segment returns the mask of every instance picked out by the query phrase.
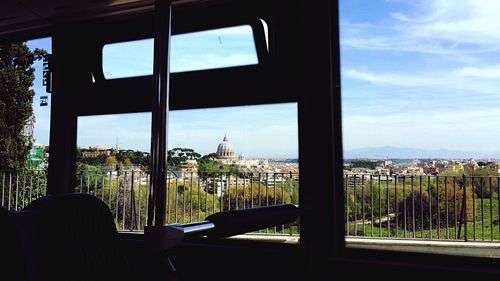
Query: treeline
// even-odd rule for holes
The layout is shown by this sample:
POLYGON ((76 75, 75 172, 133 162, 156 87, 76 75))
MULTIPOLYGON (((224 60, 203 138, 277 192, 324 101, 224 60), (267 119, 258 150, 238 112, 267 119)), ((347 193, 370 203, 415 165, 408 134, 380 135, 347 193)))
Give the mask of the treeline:
POLYGON ((188 148, 175 148, 168 151, 167 158, 167 162, 169 169, 175 170, 179 169, 181 165, 185 164, 189 160, 193 160, 197 162, 198 168, 198 173, 228 173, 234 175, 238 174, 238 170, 237 166, 224 164, 217 160, 217 153, 211 153, 203 156, 192 149, 188 148))
POLYGON ((103 154, 96 157, 83 157, 83 150, 78 148, 77 153, 77 163, 96 167, 96 166, 100 167, 105 170, 120 170, 124 167, 132 166, 136 166, 141 168, 141 170, 146 171, 149 169, 150 158, 149 153, 138 151, 130 150, 122 150, 116 153, 112 149, 110 155, 103 154))
MULTIPOLYGON (((81 175, 85 173, 89 173, 94 174, 101 170, 101 172, 114 171, 119 171, 127 167, 134 166, 138 167, 145 172, 149 171, 150 159, 149 153, 131 150, 122 150, 116 153, 111 149, 111 155, 102 154, 96 157, 83 157, 84 149, 77 149, 77 174, 81 175)), ((214 152, 203 156, 190 148, 173 148, 167 152, 167 166, 170 171, 175 171, 180 169, 182 165, 188 164, 189 161, 195 161, 198 167, 198 173, 225 173, 234 175, 238 175, 238 168, 233 165, 227 165, 217 160, 217 156, 214 152)))

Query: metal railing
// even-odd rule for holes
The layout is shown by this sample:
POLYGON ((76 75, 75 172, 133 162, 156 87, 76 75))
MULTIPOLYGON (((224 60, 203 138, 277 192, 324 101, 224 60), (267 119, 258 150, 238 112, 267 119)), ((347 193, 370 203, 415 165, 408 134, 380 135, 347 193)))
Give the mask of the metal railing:
POLYGON ((373 237, 397 239, 418 239, 474 241, 500 241, 500 177, 492 176, 446 176, 442 175, 434 176, 409 176, 395 175, 389 176, 350 174, 344 174, 345 228, 347 237, 373 237))
POLYGON ((20 210, 34 200, 46 194, 46 174, 42 171, 30 171, 23 173, 0 172, 0 185, 1 193, 0 195, 1 205, 9 210, 14 211, 20 210))
MULTIPOLYGON (((181 176, 170 173, 166 180, 166 223, 189 223, 202 221, 206 216, 222 211, 276 205, 289 203, 298 204, 298 174, 290 173, 241 173, 236 175, 225 173, 185 173, 181 176)), ((142 231, 147 219, 150 174, 140 171, 113 171, 105 173, 88 173, 78 176, 74 191, 92 194, 102 199, 111 209, 118 229, 124 231, 142 231)), ((261 231, 265 233, 299 234, 299 224, 295 223, 261 231)))
MULTIPOLYGON (((298 174, 291 173, 241 173, 236 175, 225 173, 185 173, 181 176, 170 173, 167 177, 166 223, 189 223, 202 221, 206 216, 222 211, 268 206, 290 203, 298 205, 298 174)), ((147 213, 149 201, 149 174, 138 170, 102 172, 97 169, 90 172, 84 172, 76 176, 75 188, 76 192, 88 193, 98 197, 106 203, 114 216, 117 229, 121 231, 142 231, 147 219, 147 213)), ((30 172, 18 173, 0 172, 1 205, 12 211, 20 210, 36 199, 46 194, 47 179, 45 172, 30 172)), ((298 234, 300 230, 298 222, 288 225, 284 225, 261 231, 265 233, 287 234, 291 235, 298 234)))

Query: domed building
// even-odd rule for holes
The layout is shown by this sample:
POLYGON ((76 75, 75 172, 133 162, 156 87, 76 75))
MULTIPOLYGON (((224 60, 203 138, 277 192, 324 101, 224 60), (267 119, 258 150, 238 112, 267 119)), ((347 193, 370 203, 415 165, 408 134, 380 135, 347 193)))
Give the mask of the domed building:
POLYGON ((230 143, 228 142, 227 137, 226 135, 225 135, 222 142, 218 145, 216 154, 218 159, 231 160, 235 158, 234 153, 234 151, 230 143))
POLYGON ((221 143, 218 145, 216 153, 218 161, 227 165, 232 165, 236 166, 241 169, 245 169, 245 171, 252 171, 256 169, 265 169, 269 166, 268 160, 262 159, 264 160, 254 159, 247 159, 242 153, 236 158, 233 148, 229 142, 228 143, 227 135, 225 135, 221 143))

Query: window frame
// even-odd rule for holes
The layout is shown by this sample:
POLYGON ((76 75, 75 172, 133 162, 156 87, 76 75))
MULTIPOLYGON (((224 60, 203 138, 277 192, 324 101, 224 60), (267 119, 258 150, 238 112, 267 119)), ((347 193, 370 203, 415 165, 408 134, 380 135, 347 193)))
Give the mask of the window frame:
MULTIPOLYGON (((226 8, 215 13, 196 11, 201 14, 194 23, 177 16, 173 18, 173 35, 177 34, 244 25, 249 25, 252 29, 259 64, 204 70, 188 71, 171 74, 170 109, 175 110, 254 105, 299 102, 297 90, 281 90, 283 83, 289 77, 280 77, 279 83, 273 83, 271 76, 277 71, 273 66, 271 53, 274 45, 272 40, 267 44, 262 20, 266 21, 267 27, 272 28, 268 21, 268 15, 260 13, 252 16, 239 17, 235 15, 240 11, 245 10, 245 6, 235 5, 233 14, 226 8), (199 95, 199 83, 205 84, 203 97, 199 95), (183 26, 180 22, 184 22, 188 26, 183 26), (233 94, 239 89, 239 95, 233 94), (244 83, 245 87, 240 86, 244 83)), ((82 71, 86 73, 81 91, 73 97, 75 118, 92 115, 150 112, 151 106, 151 97, 152 75, 144 76, 109 79, 105 79, 102 69, 102 48, 107 44, 151 38, 153 23, 151 17, 142 17, 132 20, 110 22, 103 28, 100 21, 94 25, 74 26, 68 29, 78 29, 78 36, 73 36, 74 44, 80 44, 79 51, 85 55, 81 58, 84 62, 82 71), (88 104, 85 100, 99 100, 99 102, 88 104), (143 96, 138 97, 138 92, 144 92, 143 96)), ((297 249, 300 245, 284 244, 279 247, 297 249)), ((260 11, 253 4, 251 11, 260 11)), ((256 241, 258 245, 266 244, 256 241)), ((213 7, 214 11, 220 7, 213 7)), ((207 243, 201 239, 200 243, 207 243)), ((270 29, 267 34, 272 34, 270 29)), ((285 88, 297 88, 294 86, 285 88)))
MULTIPOLYGON (((259 18, 243 18, 226 20, 215 16, 209 17, 205 16, 191 26, 175 29, 176 21, 173 22, 173 35, 219 28, 247 25, 252 28, 258 62, 257 64, 213 69, 181 72, 171 74, 171 87, 170 106, 172 110, 230 106, 235 105, 246 105, 285 102, 291 102, 295 99, 283 95, 279 96, 273 95, 268 92, 270 56, 266 45, 264 28, 259 18), (204 92, 201 96, 197 85, 201 83, 205 86, 204 92), (263 83, 253 83, 258 80, 263 83), (233 94, 238 91, 238 95, 233 94)), ((115 22, 108 24, 105 29, 90 26, 79 32, 81 36, 88 39, 86 50, 88 62, 88 69, 92 74, 94 82, 87 85, 89 89, 86 99, 100 99, 100 104, 86 105, 84 99, 77 101, 77 115, 92 115, 150 111, 152 75, 111 79, 105 79, 102 64, 102 48, 107 44, 152 38, 152 31, 153 23, 151 18, 141 18, 133 21, 115 22), (122 32, 125 28, 130 32, 122 32)))

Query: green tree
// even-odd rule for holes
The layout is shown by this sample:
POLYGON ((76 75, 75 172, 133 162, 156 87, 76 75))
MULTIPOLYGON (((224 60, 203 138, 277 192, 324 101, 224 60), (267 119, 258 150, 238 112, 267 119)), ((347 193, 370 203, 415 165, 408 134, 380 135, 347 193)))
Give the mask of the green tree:
POLYGON ((97 167, 89 165, 82 163, 77 163, 76 172, 76 182, 75 186, 77 186, 76 191, 82 191, 86 188, 90 189, 91 185, 93 187, 101 183, 104 172, 97 167))
POLYGON ((203 160, 216 160, 217 158, 217 154, 215 153, 212 153, 205 155, 200 159, 203 160))
POLYGON ((198 162, 198 171, 200 174, 213 173, 221 173, 234 175, 238 175, 238 169, 236 166, 228 165, 216 160, 202 159, 198 162))
POLYGON ((376 162, 368 160, 353 160, 351 163, 351 167, 362 168, 375 169, 376 165, 376 162))
POLYGON ((188 160, 198 160, 201 158, 201 154, 200 154, 189 148, 172 148, 174 149, 168 151, 167 156, 167 161, 170 167, 177 167, 181 164, 188 160))
POLYGON ((38 49, 31 51, 25 43, 5 43, 0 45, 0 151, 0 170, 18 171, 25 168, 26 160, 32 144, 31 135, 25 132, 28 127, 34 123, 34 118, 32 104, 35 90, 31 89, 35 77, 33 64, 35 60, 39 60, 45 55, 45 51, 38 49))

